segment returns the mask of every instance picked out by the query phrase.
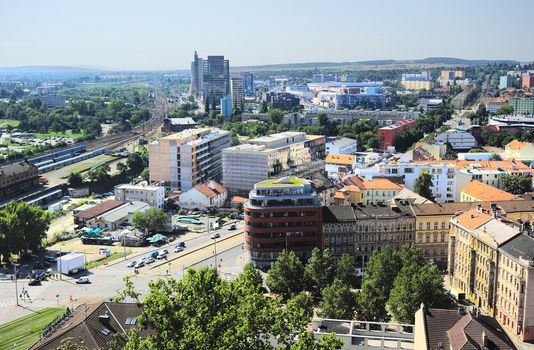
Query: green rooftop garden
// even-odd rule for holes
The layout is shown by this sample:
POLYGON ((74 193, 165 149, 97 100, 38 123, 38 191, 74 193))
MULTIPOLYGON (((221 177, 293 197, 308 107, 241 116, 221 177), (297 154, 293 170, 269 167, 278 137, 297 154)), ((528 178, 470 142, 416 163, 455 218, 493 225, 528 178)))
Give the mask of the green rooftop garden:
POLYGON ((304 179, 292 176, 288 177, 284 177, 279 179, 271 179, 263 181, 257 184, 256 186, 260 187, 277 186, 275 187, 282 186, 287 186, 304 185, 308 183, 308 181, 304 179))

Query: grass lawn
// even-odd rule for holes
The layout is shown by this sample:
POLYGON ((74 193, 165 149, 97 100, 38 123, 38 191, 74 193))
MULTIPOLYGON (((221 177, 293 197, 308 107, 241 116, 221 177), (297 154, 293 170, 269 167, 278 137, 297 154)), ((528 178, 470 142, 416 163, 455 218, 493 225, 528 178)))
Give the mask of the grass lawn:
POLYGON ((0 128, 4 129, 8 127, 9 126, 16 127, 19 125, 20 121, 16 120, 6 119, 0 119, 0 128))
POLYGON ((85 267, 87 269, 91 269, 101 265, 103 265, 118 259, 123 258, 123 257, 132 252, 127 250, 125 255, 124 251, 112 253, 109 257, 100 260, 96 260, 88 262, 85 267))
POLYGON ((10 322, 0 326, 0 350, 7 349, 25 349, 29 347, 39 340, 41 335, 42 330, 58 317, 65 312, 65 308, 46 308, 37 313, 33 313, 10 322))
POLYGON ((81 138, 83 135, 82 131, 78 133, 74 133, 70 130, 68 130, 64 132, 59 132, 39 133, 33 133, 34 138, 42 139, 55 136, 58 137, 63 136, 73 138, 81 138))

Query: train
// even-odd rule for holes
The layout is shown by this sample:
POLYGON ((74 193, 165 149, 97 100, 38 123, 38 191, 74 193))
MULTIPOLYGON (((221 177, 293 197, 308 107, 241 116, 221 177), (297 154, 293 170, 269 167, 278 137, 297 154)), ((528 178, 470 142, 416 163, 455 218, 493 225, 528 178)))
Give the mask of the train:
POLYGON ((82 154, 58 161, 49 163, 38 167, 38 173, 41 174, 50 171, 58 169, 68 165, 72 164, 94 157, 105 153, 107 148, 103 147, 90 152, 82 153, 82 154))
POLYGON ((78 155, 86 151, 86 147, 85 143, 80 145, 60 150, 44 155, 32 158, 27 161, 31 163, 37 166, 37 167, 52 163, 52 162, 65 159, 73 156, 78 155))

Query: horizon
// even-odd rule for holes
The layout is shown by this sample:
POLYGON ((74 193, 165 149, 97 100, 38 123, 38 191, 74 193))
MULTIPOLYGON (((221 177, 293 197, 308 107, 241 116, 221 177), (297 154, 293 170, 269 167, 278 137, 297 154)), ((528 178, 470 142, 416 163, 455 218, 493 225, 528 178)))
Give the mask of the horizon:
POLYGON ((300 3, 285 3, 281 0, 273 0, 272 6, 258 8, 243 0, 234 0, 223 3, 207 1, 201 3, 161 1, 154 4, 139 0, 131 1, 121 0, 110 3, 100 0, 84 3, 61 0, 46 2, 32 1, 0 4, 0 31, 10 34, 0 37, 0 46, 6 54, 0 57, 0 67, 50 66, 85 67, 104 67, 110 70, 143 71, 188 70, 195 50, 203 57, 220 54, 229 59, 232 67, 329 62, 350 62, 391 59, 410 60, 427 57, 457 57, 469 60, 513 60, 528 62, 534 60, 534 49, 524 42, 521 34, 534 32, 534 24, 529 17, 534 9, 534 3, 513 0, 506 5, 510 8, 520 6, 523 10, 515 14, 514 32, 521 35, 510 36, 499 24, 503 23, 502 2, 477 0, 465 3, 459 0, 453 0, 446 3, 421 3, 411 0, 401 3, 391 0, 385 0, 369 3, 341 1, 330 14, 319 10, 325 5, 317 0, 300 3))

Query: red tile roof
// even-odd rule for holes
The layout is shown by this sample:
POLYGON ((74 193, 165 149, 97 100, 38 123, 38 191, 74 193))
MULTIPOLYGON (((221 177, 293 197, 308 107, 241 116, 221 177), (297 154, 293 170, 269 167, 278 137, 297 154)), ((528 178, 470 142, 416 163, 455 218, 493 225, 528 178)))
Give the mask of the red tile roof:
POLYGON ((226 193, 227 191, 222 185, 215 181, 211 180, 208 181, 193 187, 209 198, 214 198, 221 194, 226 193))

